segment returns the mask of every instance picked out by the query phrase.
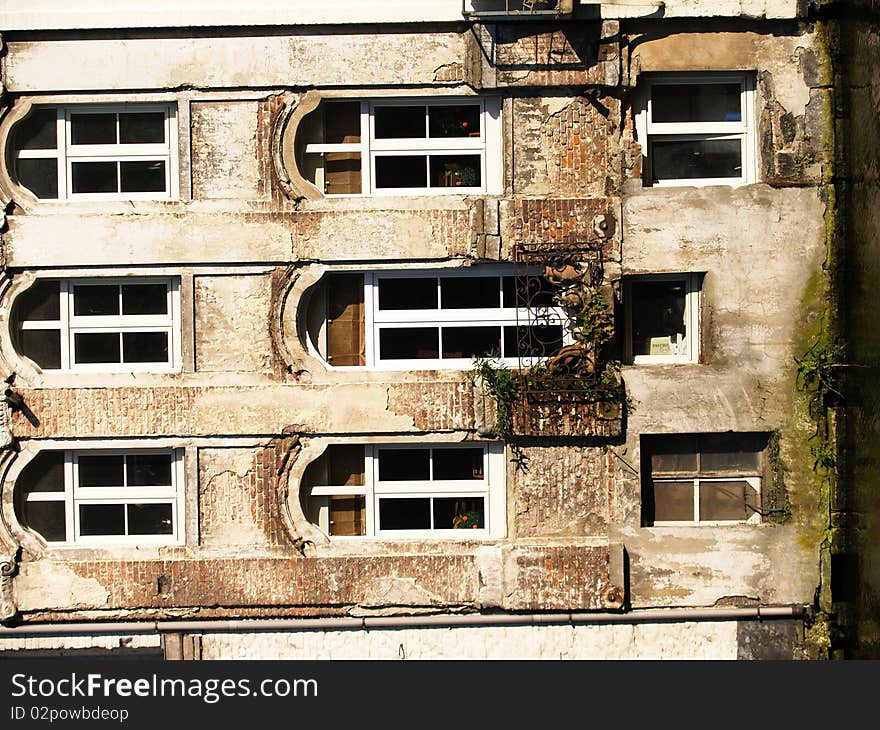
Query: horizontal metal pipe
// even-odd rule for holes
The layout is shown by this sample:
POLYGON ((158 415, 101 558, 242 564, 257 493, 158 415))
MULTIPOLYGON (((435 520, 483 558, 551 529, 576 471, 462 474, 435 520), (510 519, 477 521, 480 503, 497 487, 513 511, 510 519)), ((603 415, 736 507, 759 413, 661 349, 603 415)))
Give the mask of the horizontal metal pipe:
POLYGON ((664 622, 797 619, 804 615, 803 605, 737 608, 690 608, 644 609, 620 613, 581 612, 577 613, 519 614, 449 614, 437 615, 349 617, 252 619, 215 620, 157 620, 153 621, 44 624, 26 624, 16 627, 0 627, 0 637, 67 635, 241 632, 362 630, 476 626, 508 626, 568 624, 660 623, 664 622))

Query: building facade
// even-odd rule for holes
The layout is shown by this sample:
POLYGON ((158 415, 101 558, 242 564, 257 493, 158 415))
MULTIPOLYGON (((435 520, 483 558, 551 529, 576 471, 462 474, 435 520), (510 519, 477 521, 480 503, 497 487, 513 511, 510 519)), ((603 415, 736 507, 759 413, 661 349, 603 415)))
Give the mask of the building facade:
POLYGON ((839 443, 828 375, 839 356, 835 298, 839 65, 824 8, 797 2, 471 2, 287 4, 284 9, 210 3, 116 3, 113 9, 75 13, 46 0, 0 10, 3 37, 0 195, 5 205, 0 350, 6 383, 2 485, 2 650, 159 652, 172 658, 291 657, 813 658, 834 655, 842 630, 829 576, 847 525, 832 524, 839 443))

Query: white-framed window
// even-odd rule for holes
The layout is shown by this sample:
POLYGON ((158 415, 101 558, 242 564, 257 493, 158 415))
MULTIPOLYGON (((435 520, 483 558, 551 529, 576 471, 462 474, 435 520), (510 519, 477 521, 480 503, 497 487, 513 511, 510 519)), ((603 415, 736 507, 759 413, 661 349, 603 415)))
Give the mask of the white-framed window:
POLYGON ((478 539, 505 536, 505 464, 502 444, 470 442, 455 445, 429 444, 332 445, 306 470, 301 491, 304 514, 331 537, 478 539))
POLYGON ((474 357, 492 357, 510 366, 526 365, 551 356, 571 340, 570 321, 554 300, 554 288, 540 277, 526 276, 509 266, 440 270, 403 270, 329 274, 310 306, 310 348, 331 367, 363 366, 378 369, 471 369, 474 357))
POLYGON ((44 370, 123 372, 146 371, 169 371, 178 367, 180 359, 179 279, 172 277, 127 277, 120 278, 40 279, 15 299, 11 316, 13 341, 18 352, 32 360, 44 370))
POLYGON ((701 274, 690 273, 627 277, 624 282, 626 333, 626 361, 636 364, 694 363, 699 361, 699 334, 701 274))
POLYGON ((126 544, 135 545, 171 545, 184 543, 184 526, 183 454, 182 449, 144 449, 46 450, 39 453, 22 471, 16 480, 15 498, 17 515, 22 524, 38 533, 50 544, 84 545, 126 544))
POLYGON ((737 185, 755 182, 757 172, 757 155, 755 125, 755 75, 750 73, 683 73, 671 75, 646 76, 641 94, 641 107, 636 118, 637 133, 643 142, 645 182, 654 185, 737 185))
POLYGON ((501 193, 501 145, 500 98, 457 97, 360 100, 325 100, 304 121, 299 135, 298 162, 301 174, 326 195, 381 195, 501 193))
POLYGON ((130 103, 116 105, 90 104, 34 106, 29 115, 15 126, 11 139, 15 179, 40 199, 122 199, 169 200, 177 197, 176 105, 130 103))
POLYGON ((761 433, 729 433, 711 434, 642 435, 641 440, 643 472, 643 523, 648 526, 719 525, 761 522, 761 497, 768 435, 761 433))

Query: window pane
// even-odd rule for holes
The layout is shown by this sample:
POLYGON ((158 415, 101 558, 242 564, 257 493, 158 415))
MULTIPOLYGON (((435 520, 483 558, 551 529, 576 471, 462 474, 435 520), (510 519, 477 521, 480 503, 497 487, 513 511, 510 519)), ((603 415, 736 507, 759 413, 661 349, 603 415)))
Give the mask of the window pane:
POLYGON ((60 330, 21 330, 18 334, 17 348, 21 354, 31 359, 43 369, 61 369, 61 343, 60 330))
POLYGON ((117 170, 117 162, 72 162, 72 193, 113 193, 118 192, 117 170))
POLYGON ((479 155, 435 155, 430 157, 431 187, 477 187, 481 185, 481 159, 479 155))
POLYGON ((523 326, 504 326, 504 357, 549 357, 557 353, 563 345, 563 325, 545 325, 523 326))
POLYGON ((167 295, 168 287, 164 284, 122 284, 122 315, 143 315, 166 314, 168 310, 167 301, 167 295))
POLYGON ((76 285, 74 289, 74 316, 111 316, 119 314, 119 287, 115 285, 76 285))
POLYGON ((499 308, 500 303, 499 290, 500 278, 496 277, 445 277, 440 279, 441 293, 441 309, 492 308, 499 308))
POLYGON ((687 288, 684 279, 674 281, 656 281, 634 282, 631 287, 632 307, 632 355, 687 355, 685 344, 687 332, 685 314, 687 288))
POLYGON ((120 363, 120 339, 118 333, 75 333, 74 338, 74 347, 75 353, 74 360, 75 364, 120 363))
POLYGON ((334 274, 327 278, 326 296, 327 346, 327 359, 330 364, 336 366, 358 366, 365 365, 366 359, 364 304, 364 277, 359 274, 334 274))
POLYGON ((328 144, 357 143, 361 141, 360 131, 361 127, 360 118, 360 102, 324 102, 324 142, 328 144))
POLYGON ((15 321, 58 321, 60 317, 60 282, 51 280, 42 280, 36 282, 15 299, 15 321))
POLYGON ((57 149, 57 116, 56 109, 52 107, 34 108, 27 117, 14 127, 12 146, 14 150, 50 150, 57 149))
POLYGON ((654 521, 694 521, 694 487, 693 482, 658 482, 654 481, 654 521))
POLYGON ((122 487, 124 483, 123 471, 124 467, 124 456, 119 454, 91 455, 81 454, 77 458, 78 466, 79 487, 122 487))
POLYGON ((739 122, 742 118, 740 101, 741 97, 741 87, 739 83, 726 84, 662 84, 651 86, 652 122, 739 122))
POLYGON ((64 451, 42 451, 35 456, 22 471, 16 481, 16 490, 25 495, 33 493, 59 493, 64 492, 64 451))
POLYGON ((330 534, 334 536, 358 536, 366 534, 366 497, 362 495, 353 495, 349 496, 331 496, 329 502, 329 520, 330 534))
POLYGON ((58 197, 58 179, 57 175, 58 167, 57 158, 26 158, 17 160, 15 165, 18 182, 33 193, 38 199, 53 199, 58 197))
POLYGON ((124 332, 122 336, 123 348, 123 363, 157 363, 168 362, 168 332, 124 332))
POLYGON ((652 176, 654 180, 710 178, 738 178, 742 176, 741 143, 739 139, 718 139, 720 140, 656 141, 651 142, 651 156, 652 176))
POLYGON ((402 328, 384 328, 380 330, 379 358, 383 360, 406 359, 435 359, 439 357, 439 329, 435 327, 406 327, 402 328))
POLYGON ((365 460, 364 447, 360 445, 333 445, 327 448, 328 474, 327 484, 334 486, 362 486, 365 482, 365 460))
POLYGON ((484 498, 445 497, 441 498, 434 497, 432 501, 433 517, 433 523, 434 529, 485 529, 484 498))
POLYGON ((521 276, 517 277, 507 276, 502 278, 503 306, 507 308, 518 307, 522 308, 553 307, 557 305, 553 297, 559 288, 548 281, 542 276, 521 276))
POLYGON ((755 504, 756 491, 743 481, 713 482, 707 481, 700 481, 700 521, 725 520, 745 520, 754 513, 746 507, 746 499, 750 497, 750 504, 755 504))
POLYGON ((701 464, 701 474, 724 474, 741 476, 748 475, 759 475, 761 471, 761 455, 766 445, 767 436, 763 434, 732 433, 728 434, 704 434, 700 436, 701 464))
POLYGON ((80 534, 84 536, 98 536, 125 535, 125 505, 119 504, 79 504, 80 534))
POLYGON ((120 163, 121 175, 121 192, 161 192, 166 190, 165 162, 160 160, 149 160, 147 161, 124 161, 120 163))
POLYGON ((60 501, 30 502, 25 503, 23 521, 26 526, 40 534, 47 542, 62 542, 66 540, 66 523, 65 502, 60 501))
POLYGON ((150 112, 146 113, 119 113, 119 124, 120 144, 160 144, 165 142, 165 114, 161 112, 150 112))
POLYGON ((77 145, 117 144, 116 123, 116 113, 78 113, 70 115, 70 122, 71 144, 77 145))
POLYGON ((677 435, 671 434, 662 437, 648 438, 643 438, 643 447, 650 456, 651 469, 652 475, 665 474, 684 474, 697 475, 697 446, 696 437, 692 435, 677 435))
POLYGON ((478 104, 467 104, 465 105, 447 105, 433 106, 429 108, 429 136, 436 138, 463 137, 480 137, 480 108, 478 104))
POLYGON ((324 193, 331 195, 348 195, 362 193, 362 165, 360 152, 327 152, 323 154, 324 170, 324 193))
POLYGON ((379 500, 379 530, 385 530, 430 529, 431 524, 430 505, 430 498, 385 498, 379 500))
POLYGON ((128 535, 167 535, 173 533, 172 505, 168 503, 155 504, 151 503, 144 504, 130 504, 126 505, 128 513, 128 535))
POLYGON ((412 138, 426 138, 426 108, 422 106, 376 106, 374 109, 375 139, 412 138))
POLYGON ((429 449, 380 449, 378 453, 379 467, 379 481, 427 481, 430 477, 430 469, 429 465, 430 453, 429 449))
POLYGON ((127 470, 127 482, 129 486, 170 486, 172 482, 172 458, 170 454, 128 454, 126 458, 127 470))
POLYGON ((376 156, 375 161, 376 188, 423 188, 427 186, 427 168, 425 155, 401 155, 399 156, 376 156))
POLYGON ((479 326, 477 327, 442 327, 443 358, 470 358, 480 356, 501 356, 501 326, 479 326))
POLYGON ((378 306, 380 310, 404 310, 437 309, 437 279, 433 277, 406 277, 404 278, 382 278, 378 280, 378 306))
POLYGON ((483 470, 484 450, 480 448, 457 448, 453 449, 433 449, 433 480, 483 480, 483 470))

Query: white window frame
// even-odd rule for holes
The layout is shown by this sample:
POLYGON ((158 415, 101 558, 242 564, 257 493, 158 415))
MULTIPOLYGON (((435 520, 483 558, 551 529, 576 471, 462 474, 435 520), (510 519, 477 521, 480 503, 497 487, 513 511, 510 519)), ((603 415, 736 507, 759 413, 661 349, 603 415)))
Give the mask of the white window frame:
MULTIPOLYGON (((49 545, 60 546, 144 545, 149 546, 181 545, 185 543, 185 475, 183 461, 183 449, 155 448, 103 449, 64 449, 64 492, 33 492, 27 495, 26 502, 65 502, 65 514, 66 537, 64 541, 47 541, 49 545), (171 485, 149 487, 79 487, 77 467, 79 456, 168 454, 171 458, 171 485), (165 535, 128 535, 84 536, 80 534, 79 506, 83 504, 126 504, 131 503, 145 504, 150 503, 170 504, 172 508, 172 533, 165 535)), ((127 467, 123 475, 127 480, 127 467)))
POLYGON ((682 364, 698 363, 700 355, 700 322, 702 275, 694 272, 684 274, 664 274, 629 276, 625 278, 624 286, 625 306, 625 357, 627 362, 637 365, 682 364), (686 291, 684 321, 686 329, 686 335, 683 343, 678 343, 681 350, 678 354, 660 355, 633 355, 633 331, 632 290, 633 286, 643 283, 684 280, 686 291))
POLYGON ((693 512, 695 519, 691 520, 676 520, 654 521, 652 526, 659 527, 692 526, 721 526, 739 524, 761 524, 761 514, 755 510, 746 520, 700 520, 700 489, 702 483, 725 482, 745 482, 757 492, 758 501, 761 496, 761 478, 754 476, 721 476, 717 477, 696 477, 692 478, 682 477, 651 478, 654 485, 661 483, 693 484, 693 512))
MULTIPOLYGON (((154 276, 133 277, 82 278, 50 279, 59 281, 60 295, 60 320, 26 320, 16 323, 22 330, 60 330, 61 356, 61 368, 46 370, 48 372, 170 372, 179 369, 181 360, 180 301, 180 277, 154 276), (107 333, 122 332, 165 332, 168 336, 168 362, 142 363, 75 363, 75 335, 79 333, 107 333), (75 316, 74 311, 74 291, 76 286, 85 285, 132 285, 149 284, 165 284, 166 290, 167 314, 156 315, 75 316)), ((120 342, 120 356, 123 349, 120 342)))
MULTIPOLYGON (((469 370, 473 365, 473 358, 442 358, 442 330, 444 326, 464 327, 497 326, 501 328, 501 343, 503 349, 504 327, 521 325, 561 325, 563 330, 563 345, 573 344, 572 323, 561 307, 541 307, 531 314, 526 307, 504 307, 502 278, 524 274, 513 266, 498 266, 493 268, 475 267, 460 269, 386 270, 368 271, 334 271, 329 273, 355 273, 364 275, 365 365, 331 366, 308 336, 307 341, 310 353, 319 358, 328 370, 432 370, 436 369, 469 370), (438 309, 418 310, 379 310, 379 280, 391 278, 436 278, 438 309), (436 328, 440 330, 439 349, 440 357, 429 359, 380 359, 380 337, 383 330, 412 327, 436 328), (441 309, 440 281, 444 278, 487 278, 499 278, 499 308, 441 309)), ((510 367, 529 366, 545 358, 520 358, 502 353, 502 357, 492 359, 510 367)), ((326 353, 326 318, 321 334, 323 348, 326 353)))
MULTIPOLYGON (((358 152, 361 156, 361 194, 325 194, 321 171, 318 167, 318 178, 313 183, 326 197, 401 196, 419 195, 472 194, 483 193, 500 194, 503 187, 501 165, 502 156, 501 99, 494 97, 413 97, 360 100, 360 142, 332 144, 322 143, 307 143, 304 149, 305 154, 321 154, 343 152, 358 152), (461 154, 480 155, 481 185, 465 187, 376 188, 375 163, 377 157, 411 155, 425 154, 428 167, 432 155, 461 154), (481 128, 479 137, 431 138, 427 137, 428 106, 455 106, 463 104, 479 105, 481 128), (425 106, 426 138, 375 139, 375 108, 390 106, 425 106)), ((324 99, 323 103, 358 100, 332 97, 324 99)), ((429 173, 425 182, 430 183, 429 173)))
POLYGON ((647 184, 655 186, 702 186, 719 185, 738 186, 755 182, 757 177, 757 152, 755 103, 756 86, 754 73, 744 72, 716 73, 698 73, 694 72, 645 77, 639 109, 636 115, 636 133, 642 141, 645 179, 647 184), (695 84, 726 84, 739 83, 740 89, 741 122, 702 122, 656 123, 652 121, 652 90, 654 85, 695 84), (741 141, 742 174, 738 177, 710 178, 673 178, 654 180, 650 148, 653 141, 699 141, 737 139, 741 141))
MULTIPOLYGON (((131 103, 118 104, 47 104, 33 107, 38 110, 42 106, 54 108, 56 112, 56 148, 43 150, 18 150, 15 156, 19 159, 57 159, 58 180, 58 197, 40 200, 172 200, 179 198, 178 173, 177 112, 175 103, 131 103), (165 142, 160 144, 133 144, 73 145, 71 141, 71 116, 82 113, 95 114, 99 113, 116 114, 131 113, 164 113, 165 142), (147 192, 77 193, 72 192, 72 163, 77 162, 100 162, 151 161, 165 161, 165 191, 147 192)), ((121 175, 117 173, 117 183, 121 186, 121 175)))
MULTIPOLYGON (((334 541, 376 539, 390 540, 429 539, 475 539, 502 538, 506 536, 506 468, 503 444, 496 442, 463 442, 455 444, 427 443, 412 444, 390 443, 364 445, 365 455, 364 486, 317 485, 310 488, 309 497, 365 496, 365 536, 332 536, 329 531, 326 517, 320 517, 318 526, 334 541), (477 529, 380 530, 378 520, 380 500, 406 497, 425 498, 484 498, 485 527, 477 529), (428 449, 433 450, 483 448, 483 480, 379 481, 379 452, 384 449, 428 449)), ((430 457, 430 467, 433 472, 433 457, 430 457)))

